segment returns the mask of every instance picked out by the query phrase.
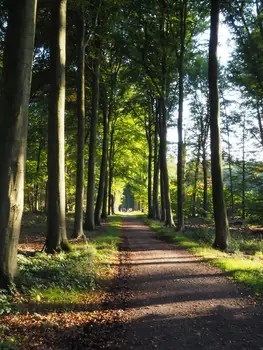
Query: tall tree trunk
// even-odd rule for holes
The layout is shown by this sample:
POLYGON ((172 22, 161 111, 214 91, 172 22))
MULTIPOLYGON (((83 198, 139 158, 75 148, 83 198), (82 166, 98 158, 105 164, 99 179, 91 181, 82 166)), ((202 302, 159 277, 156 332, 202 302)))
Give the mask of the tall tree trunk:
POLYGON ((111 205, 111 212, 114 216, 115 212, 115 196, 113 193, 111 196, 110 207, 111 205))
POLYGON ((100 57, 101 53, 100 42, 100 38, 97 38, 95 43, 96 47, 96 52, 94 62, 94 71, 92 93, 92 109, 90 129, 89 157, 88 166, 88 176, 87 199, 86 209, 85 226, 84 226, 86 230, 95 230, 94 213, 94 202, 95 180, 95 162, 96 146, 97 128, 98 114, 99 92, 100 70, 100 57))
POLYGON ((167 160, 167 109, 166 98, 168 89, 167 80, 167 55, 165 47, 166 36, 165 19, 165 10, 166 4, 164 0, 160 1, 160 9, 161 13, 160 20, 160 36, 162 56, 161 65, 162 70, 161 73, 161 85, 160 102, 159 100, 160 108, 159 116, 160 122, 160 166, 162 175, 163 187, 163 191, 165 202, 165 214, 166 216, 165 225, 170 227, 174 227, 173 217, 171 209, 170 193, 167 160))
POLYGON ((180 47, 179 70, 179 95, 178 118, 178 153, 177 176, 177 230, 182 231, 184 228, 184 214, 183 210, 184 192, 183 155, 183 112, 184 90, 184 66, 185 44, 186 27, 187 5, 187 1, 180 0, 180 23, 181 27, 180 40, 180 47))
POLYGON ((196 202, 197 184, 199 172, 200 155, 201 141, 199 136, 198 138, 198 150, 196 162, 195 167, 194 183, 193 192, 193 197, 192 212, 192 216, 195 217, 196 213, 196 202))
POLYGON ((113 125, 111 130, 110 137, 110 143, 109 162, 109 169, 108 188, 108 215, 111 215, 111 209, 112 191, 113 179, 113 175, 114 163, 113 165, 114 159, 113 160, 114 154, 114 128, 113 125))
POLYGON ((148 140, 148 181, 148 218, 152 218, 153 214, 152 201, 152 150, 152 139, 151 122, 149 121, 148 140))
POLYGON ((234 193, 233 182, 232 169, 231 152, 230 134, 228 118, 226 114, 226 126, 227 130, 228 146, 228 166, 229 172, 230 186, 231 204, 231 216, 235 215, 234 214, 234 193))
POLYGON ((36 214, 39 210, 39 188, 38 177, 40 169, 40 165, 41 155, 42 148, 41 141, 39 141, 38 151, 37 158, 37 162, 36 175, 37 179, 35 184, 34 185, 34 200, 33 209, 36 214))
POLYGON ((171 207, 170 194, 169 181, 167 161, 167 112, 166 107, 165 98, 163 95, 161 99, 160 98, 161 106, 161 111, 160 134, 160 163, 163 182, 163 191, 165 202, 165 217, 166 215, 165 225, 169 227, 173 227, 175 225, 174 224, 171 207))
POLYGON ((109 124, 108 121, 108 105, 106 91, 104 93, 104 98, 103 119, 103 125, 104 129, 103 140, 103 146, 101 163, 100 172, 100 176, 98 192, 96 203, 95 212, 95 224, 100 226, 100 222, 102 210, 104 196, 106 177, 107 168, 108 144, 109 124))
POLYGON ((155 125, 154 136, 154 169, 153 190, 153 217, 156 221, 160 219, 159 207, 158 202, 158 194, 159 174, 160 165, 159 154, 158 133, 159 128, 158 127, 158 107, 156 107, 155 125))
POLYGON ((246 175, 245 156, 245 117, 244 115, 243 122, 243 127, 242 146, 242 219, 245 220, 246 216, 246 209, 245 204, 246 200, 245 196, 246 192, 246 175))
POLYGON ((106 166, 105 183, 104 193, 103 200, 103 205, 102 210, 101 219, 106 219, 107 217, 107 206, 108 200, 107 202, 108 196, 108 170, 106 166))
POLYGON ((205 145, 203 145, 202 159, 203 177, 203 216, 206 217, 207 217, 208 207, 208 193, 207 195, 208 183, 207 167, 206 150, 205 145))
POLYGON ((78 61, 77 84, 77 117, 78 121, 77 142, 77 165, 76 184, 75 205, 75 209, 74 224, 73 233, 72 237, 76 238, 84 236, 83 225, 83 211, 84 189, 84 158, 85 136, 85 42, 85 23, 83 10, 82 8, 80 15, 78 26, 78 61))
POLYGON ((212 178, 213 200, 215 227, 216 232, 215 237, 214 247, 218 248, 222 250, 226 249, 229 243, 230 237, 224 195, 222 168, 222 160, 220 136, 220 127, 219 123, 220 115, 219 101, 218 84, 218 67, 217 56, 218 36, 219 16, 221 1, 219 0, 211 0, 211 24, 210 31, 209 54, 209 64, 208 71, 209 91, 210 113, 211 143, 211 166, 212 178))
POLYGON ((25 158, 27 137, 28 115, 28 108, 30 92, 31 78, 31 69, 33 56, 37 0, 22 0, 18 2, 14 0, 10 0, 6 2, 8 13, 8 24, 4 54, 3 76, 1 96, 0 97, 0 157, 1 161, 0 172, 0 288, 6 288, 12 280, 16 272, 17 260, 17 248, 20 232, 21 220, 23 212, 24 190, 25 158))
POLYGON ((165 202, 164 187, 164 183, 163 179, 162 170, 160 172, 160 176, 161 198, 161 216, 160 220, 164 222, 166 222, 166 217, 165 202))
POLYGON ((52 24, 51 35, 50 55, 51 81, 51 85, 49 106, 48 129, 48 201, 46 252, 51 253, 62 250, 68 250, 68 245, 66 229, 65 206, 65 162, 64 139, 64 124, 65 102, 65 75, 66 53, 66 18, 67 0, 59 0, 52 4, 51 20, 52 24))

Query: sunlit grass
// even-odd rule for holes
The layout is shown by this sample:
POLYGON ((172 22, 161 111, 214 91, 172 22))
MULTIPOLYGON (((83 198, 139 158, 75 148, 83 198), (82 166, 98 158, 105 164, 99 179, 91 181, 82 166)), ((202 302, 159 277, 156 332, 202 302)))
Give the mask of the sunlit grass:
POLYGON ((251 238, 246 241, 243 236, 238 245, 238 239, 236 236, 233 240, 230 252, 221 252, 210 247, 214 237, 209 232, 209 235, 201 233, 195 232, 176 233, 175 230, 164 227, 162 223, 158 221, 150 220, 144 217, 144 221, 154 230, 157 231, 161 238, 178 244, 193 253, 201 257, 210 264, 218 267, 229 274, 229 276, 251 288, 255 294, 263 294, 263 261, 258 258, 262 256, 261 250, 257 251, 257 249, 261 249, 263 243, 255 241, 252 242, 251 238), (242 253, 242 246, 245 246, 247 251, 250 245, 253 247, 253 255, 248 256, 242 253))
POLYGON ((117 261, 117 257, 118 245, 120 241, 120 225, 122 220, 120 216, 113 216, 108 219, 108 225, 104 230, 92 232, 86 232, 88 243, 84 243, 72 244, 72 251, 68 253, 63 252, 53 255, 49 255, 45 253, 39 253, 32 257, 28 257, 23 255, 18 255, 18 261, 20 273, 16 282, 20 290, 29 298, 31 302, 40 303, 62 303, 67 304, 87 302, 88 294, 106 287, 113 276, 114 272, 114 266, 117 261))

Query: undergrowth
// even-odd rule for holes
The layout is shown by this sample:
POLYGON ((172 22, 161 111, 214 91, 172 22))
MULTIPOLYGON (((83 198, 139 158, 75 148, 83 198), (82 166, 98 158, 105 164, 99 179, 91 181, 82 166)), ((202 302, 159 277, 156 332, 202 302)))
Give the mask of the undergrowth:
POLYGON ((57 254, 51 255, 44 253, 37 253, 33 256, 29 256, 18 254, 18 260, 19 274, 15 281, 17 289, 20 293, 15 293, 12 297, 4 291, 0 289, 0 314, 12 312, 19 312, 19 305, 31 303, 38 304, 58 304, 69 305, 75 303, 86 303, 88 298, 92 298, 96 291, 105 289, 113 275, 113 266, 117 258, 118 243, 120 242, 119 229, 121 221, 121 216, 113 216, 108 219, 108 224, 104 231, 86 232, 88 239, 88 243, 80 243, 72 244, 72 251, 67 253, 61 252, 57 254))
POLYGON ((229 274, 229 276, 251 288, 255 295, 262 295, 263 291, 263 263, 262 259, 263 253, 263 242, 258 237, 252 238, 241 232, 233 234, 231 238, 231 244, 226 252, 222 252, 211 248, 214 238, 214 230, 207 228, 198 228, 190 229, 183 233, 176 233, 175 230, 164 227, 162 222, 151 220, 144 217, 144 221, 154 230, 159 233, 159 237, 168 241, 177 243, 193 253, 203 258, 210 264, 218 267, 229 274))

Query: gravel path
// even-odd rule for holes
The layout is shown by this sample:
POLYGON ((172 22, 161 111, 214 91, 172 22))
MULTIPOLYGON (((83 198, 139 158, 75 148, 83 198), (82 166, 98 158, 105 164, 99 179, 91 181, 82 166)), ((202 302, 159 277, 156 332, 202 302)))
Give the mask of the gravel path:
MULTIPOLYGON (((261 307, 253 304, 246 291, 241 287, 237 286, 224 276, 223 272, 202 262, 201 259, 175 245, 158 240, 149 227, 133 217, 126 217, 122 226, 124 238, 124 245, 122 255, 122 267, 125 281, 122 289, 126 290, 124 301, 125 306, 124 311, 126 322, 124 326, 122 344, 121 349, 228 349, 263 349, 263 311, 261 307)), ((111 349, 120 348, 120 344, 115 346, 111 341, 111 349)))

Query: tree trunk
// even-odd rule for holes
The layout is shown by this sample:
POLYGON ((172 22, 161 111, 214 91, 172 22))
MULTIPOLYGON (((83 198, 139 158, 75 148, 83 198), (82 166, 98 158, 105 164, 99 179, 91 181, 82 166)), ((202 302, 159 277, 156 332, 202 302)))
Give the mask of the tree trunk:
POLYGON ((180 8, 180 20, 181 30, 180 37, 180 47, 179 70, 179 90, 178 123, 178 153, 177 176, 177 230, 181 232, 184 228, 184 211, 183 213, 184 191, 183 156, 183 112, 184 90, 184 63, 185 45, 186 25, 187 5, 187 1, 181 1, 180 8))
POLYGON ((209 54, 209 64, 208 71, 209 91, 210 113, 211 143, 211 165, 212 179, 213 201, 215 224, 215 228, 216 232, 215 237, 214 247, 223 250, 227 248, 230 238, 224 195, 222 169, 222 157, 221 153, 220 130, 219 120, 220 118, 219 97, 218 88, 218 69, 217 56, 218 36, 219 16, 221 0, 211 0, 211 24, 210 31, 209 54))
POLYGON ((166 216, 165 203, 164 186, 162 171, 161 169, 160 174, 161 196, 161 216, 160 220, 164 222, 166 222, 166 216))
POLYGON ((72 237, 75 238, 82 237, 84 236, 83 225, 83 211, 84 189, 84 158, 85 136, 85 46, 84 42, 85 38, 85 23, 83 10, 82 10, 78 25, 78 61, 77 84, 77 117, 78 121, 77 142, 77 166, 76 183, 75 206, 74 227, 72 237))
POLYGON ((203 216, 206 217, 207 217, 208 207, 208 196, 207 194, 208 184, 207 177, 208 179, 207 172, 207 166, 206 153, 206 149, 204 144, 203 149, 202 161, 203 175, 203 216))
POLYGON ((41 151, 42 151, 41 142, 40 140, 39 143, 37 158, 36 178, 36 182, 34 186, 34 200, 33 209, 36 214, 39 210, 39 188, 38 177, 40 169, 41 151))
POLYGON ((112 129, 110 135, 110 144, 109 163, 109 169, 108 188, 108 215, 111 215, 111 201, 112 193, 113 175, 113 166, 114 146, 114 128, 112 125, 112 129))
POLYGON ((103 137, 103 146, 101 163, 100 172, 100 176, 98 192, 95 210, 95 224, 100 226, 100 222, 101 216, 103 203, 105 187, 106 177, 107 168, 108 142, 109 127, 108 118, 108 106, 106 92, 105 90, 104 96, 103 121, 104 132, 103 137))
POLYGON ((153 219, 158 220, 160 219, 159 207, 158 202, 158 194, 159 174, 160 164, 159 155, 158 134, 158 107, 156 107, 155 127, 154 136, 154 170, 153 191, 153 219))
POLYGON ((244 115, 243 122, 243 127, 242 146, 242 219, 245 220, 246 216, 245 200, 246 200, 245 196, 246 188, 246 175, 245 156, 245 117, 244 115))
POLYGON ((108 171, 106 166, 105 182, 105 186, 103 200, 103 205, 102 210, 101 219, 104 219, 104 221, 107 217, 107 207, 108 191, 108 171))
POLYGON ((148 157, 148 218, 152 218, 153 214, 152 203, 152 140, 151 123, 149 123, 148 140, 148 152, 149 150, 148 157))
POLYGON ((86 230, 95 230, 94 213, 94 201, 95 179, 95 162, 96 146, 97 128, 98 114, 99 92, 100 70, 100 54, 101 56, 100 40, 98 37, 95 44, 96 46, 96 52, 94 62, 94 71, 92 93, 92 109, 90 129, 89 157, 88 166, 88 176, 87 199, 86 209, 85 226, 86 230))
POLYGON ((6 43, 4 53, 3 78, 0 105, 0 157, 1 161, 0 174, 0 288, 6 288, 13 279, 16 272, 17 260, 17 248, 20 232, 21 220, 23 212, 24 189, 25 160, 27 137, 28 115, 28 108, 30 92, 31 78, 31 69, 33 56, 37 0, 22 0, 18 2, 13 0, 6 1, 8 13, 8 24, 6 38, 6 43))
POLYGON ((165 225, 169 227, 173 227, 174 223, 171 208, 169 181, 167 162, 167 113, 165 100, 164 96, 160 99, 161 105, 161 109, 160 136, 160 163, 163 182, 163 191, 165 203, 165 217, 166 215, 165 225))
POLYGON ((50 58, 51 78, 51 85, 49 106, 48 129, 48 200, 47 223, 47 229, 46 250, 49 254, 57 251, 69 249, 66 230, 65 205, 65 162, 64 139, 64 124, 65 102, 65 74, 66 52, 66 18, 67 0, 58 0, 52 5, 51 20, 52 24, 51 33, 50 58))
POLYGON ((196 213, 196 200, 197 184, 199 172, 200 155, 201 141, 199 136, 198 139, 198 150, 196 162, 195 167, 194 183, 193 194, 193 201, 192 212, 192 216, 195 217, 196 213))

